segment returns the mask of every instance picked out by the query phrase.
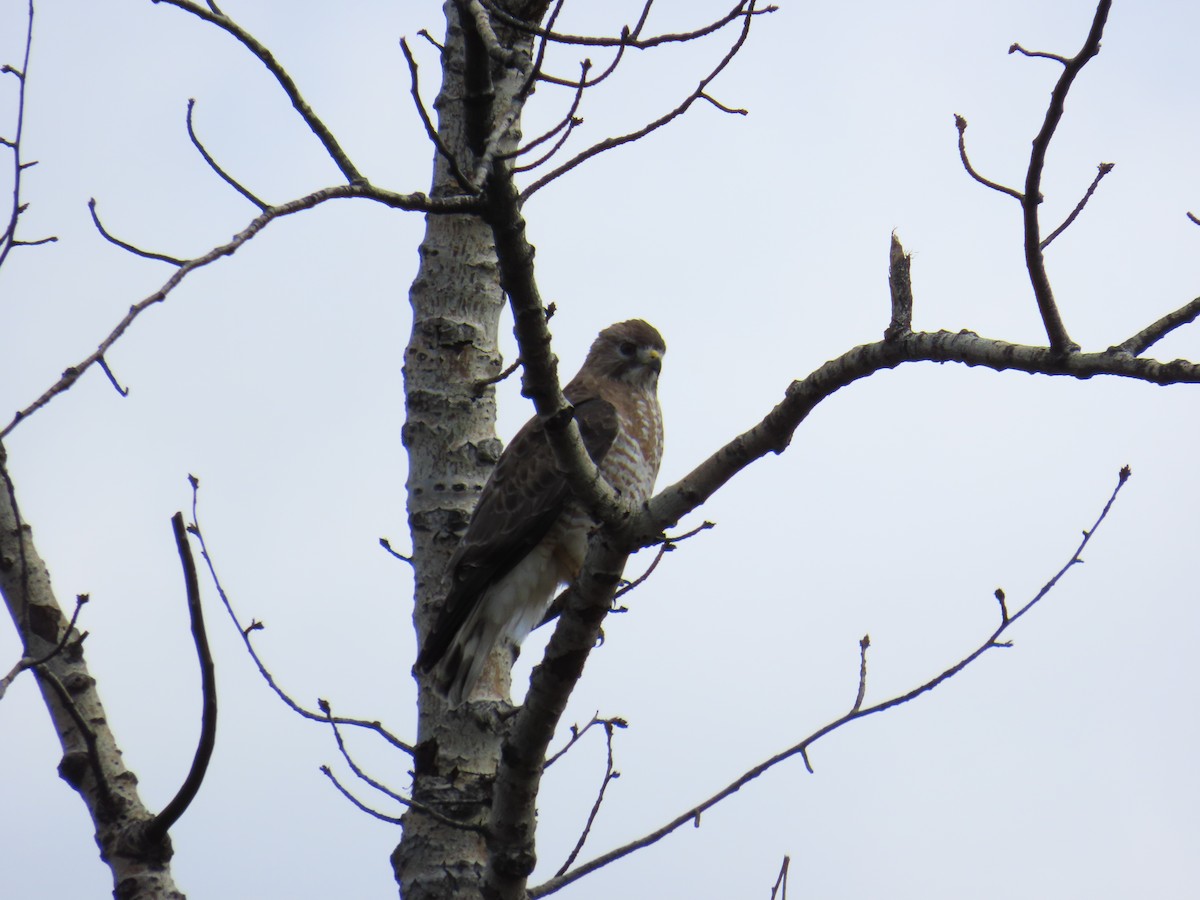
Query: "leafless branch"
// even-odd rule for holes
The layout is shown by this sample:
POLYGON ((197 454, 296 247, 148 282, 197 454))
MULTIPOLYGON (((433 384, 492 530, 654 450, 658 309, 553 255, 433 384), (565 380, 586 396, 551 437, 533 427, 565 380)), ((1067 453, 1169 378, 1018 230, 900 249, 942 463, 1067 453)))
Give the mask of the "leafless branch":
POLYGON ((380 545, 393 557, 407 563, 411 566, 415 564, 412 557, 403 555, 394 549, 387 538, 381 537, 379 540, 380 545))
POLYGON ((195 133, 193 119, 195 99, 191 97, 188 101, 186 120, 186 127, 191 142, 211 169, 224 181, 261 211, 266 212, 270 207, 225 171, 208 152, 195 133))
POLYGON ((472 183, 461 167, 457 158, 441 138, 420 95, 418 66, 405 38, 401 38, 400 46, 407 62, 410 74, 410 93, 427 135, 445 161, 459 186, 469 193, 477 195, 478 189, 472 183))
POLYGON ((1055 301, 1043 257, 1039 218, 1040 190, 1046 155, 1064 111, 1066 98, 1076 77, 1087 63, 1099 52, 1102 34, 1111 5, 1111 0, 1100 0, 1088 35, 1078 54, 1063 63, 1063 70, 1053 90, 1042 127, 1033 142, 1022 201, 1024 224, 1026 266, 1051 347, 1059 353, 1076 352, 1079 347, 1070 339, 1055 301))
POLYGON ((1129 352, 1134 356, 1139 356, 1169 333, 1180 327, 1192 323, 1200 314, 1200 297, 1197 297, 1182 307, 1164 316, 1111 350, 1129 352))
POLYGON ((512 375, 522 364, 522 359, 518 356, 511 364, 502 371, 496 375, 476 382, 474 388, 476 395, 482 395, 485 389, 489 386, 502 382, 512 375))
POLYGON ((107 809, 113 809, 115 805, 112 789, 106 776, 104 766, 100 758, 97 735, 81 714, 70 693, 54 673, 49 670, 45 663, 35 668, 42 683, 49 686, 72 721, 85 743, 86 751, 86 763, 92 772, 102 804, 107 809))
MULTIPOLYGON (((998 627, 971 652, 942 672, 909 692, 867 707, 858 703, 847 713, 815 731, 796 744, 747 771, 714 795, 681 814, 657 830, 615 849, 529 890, 529 898, 543 897, 555 892, 593 871, 655 843, 687 823, 696 821, 699 816, 772 768, 796 756, 801 756, 807 765, 807 749, 826 735, 856 720, 897 707, 931 691, 960 672, 990 649, 1012 646, 1001 638, 1011 625, 1036 605, 1049 593, 1068 570, 1081 561, 1082 552, 1106 517, 1120 491, 1129 478, 1130 470, 1126 465, 1118 474, 1118 482, 1099 516, 1090 528, 1084 532, 1082 541, 1066 564, 1022 607, 1011 616, 1002 619, 998 627)), ((860 644, 861 655, 859 686, 860 697, 865 691, 865 651, 869 642, 865 638, 860 644)))
POLYGON ((28 206, 21 199, 21 177, 28 165, 22 162, 21 144, 24 131, 26 88, 32 48, 34 13, 33 0, 28 0, 27 25, 24 44, 23 59, 20 70, 7 64, 0 67, 0 74, 10 74, 18 80, 18 89, 15 131, 12 138, 3 140, 3 145, 11 151, 13 163, 13 182, 11 207, 8 221, 0 237, 0 266, 2 266, 12 248, 25 243, 16 238, 19 218, 28 206))
POLYGON ((615 769, 613 751, 613 736, 615 727, 625 728, 628 724, 623 720, 604 720, 602 724, 606 735, 606 769, 597 796, 590 811, 583 829, 575 845, 562 865, 556 873, 559 877, 568 870, 581 851, 589 835, 604 799, 606 791, 612 781, 620 777, 620 773, 615 769))
POLYGON ((770 900, 776 900, 777 895, 780 900, 786 900, 787 896, 787 888, 788 874, 790 863, 790 857, 785 855, 776 881, 772 888, 770 900))
POLYGON ((365 184, 368 180, 359 172, 323 121, 319 118, 304 99, 288 71, 261 42, 210 3, 207 9, 190 0, 153 0, 184 10, 220 28, 244 45, 272 74, 308 127, 323 145, 326 151, 350 184, 365 184))
POLYGON ((628 727, 628 722, 621 717, 601 718, 597 710, 589 722, 581 728, 576 725, 570 725, 571 737, 562 748, 548 757, 543 765, 543 771, 549 768, 569 751, 588 731, 597 726, 602 726, 608 723, 616 727, 623 728, 628 727))
POLYGON ((954 114, 955 122, 958 133, 958 144, 961 160, 968 174, 979 183, 991 189, 1015 198, 1019 201, 1023 201, 1023 195, 1019 191, 988 179, 980 174, 973 166, 968 158, 965 146, 965 131, 968 125, 967 120, 960 115, 954 114))
POLYGON ((1200 225, 1200 219, 1196 215, 1189 211, 1186 214, 1187 217, 1193 224, 1200 225))
POLYGON ((696 40, 720 30, 741 17, 774 13, 779 8, 773 5, 756 9, 753 0, 740 0, 735 7, 722 17, 693 31, 663 34, 647 38, 637 37, 649 12, 650 2, 644 7, 636 29, 623 29, 621 37, 585 36, 556 33, 508 14, 491 0, 479 0, 498 20, 533 35, 546 38, 557 44, 609 47, 627 47, 635 49, 647 49, 669 43, 682 43, 696 40))
POLYGON ((762 10, 755 10, 755 0, 749 0, 740 4, 734 17, 743 17, 743 24, 736 40, 721 60, 698 85, 696 89, 674 109, 639 129, 621 136, 606 138, 583 151, 526 187, 521 194, 521 201, 525 200, 541 188, 575 168, 592 157, 611 149, 640 139, 664 126, 685 113, 699 99, 705 94, 708 87, 729 64, 743 46, 749 34, 753 16, 759 13, 773 11, 776 7, 768 7, 762 10))
POLYGON ((1100 182, 1114 167, 1114 163, 1099 163, 1097 174, 1082 198, 1065 220, 1049 235, 1040 242, 1042 251, 1057 237, 1071 225, 1084 208, 1094 193, 1100 182))
POLYGON ((83 605, 89 601, 89 594, 79 594, 71 617, 59 641, 49 652, 38 658, 23 656, 0 681, 0 699, 2 699, 11 683, 24 671, 45 664, 64 651, 69 645, 78 646, 87 638, 87 632, 82 633, 73 642, 71 638, 79 615, 83 605))
POLYGON ((158 290, 133 305, 111 332, 101 341, 96 350, 77 364, 65 370, 59 380, 34 401, 19 411, 8 425, 0 431, 0 439, 6 437, 25 419, 71 388, 84 372, 99 361, 146 309, 162 301, 192 272, 235 252, 276 219, 309 209, 331 200, 356 198, 372 200, 397 209, 443 214, 472 212, 479 208, 479 200, 471 197, 430 198, 421 193, 401 194, 369 185, 356 184, 337 186, 320 190, 284 204, 272 207, 254 218, 248 226, 227 242, 213 248, 203 255, 187 260, 176 260, 170 257, 155 257, 112 239, 116 243, 140 255, 149 255, 177 265, 177 269, 158 290))
POLYGON ((118 394, 123 397, 127 397, 129 393, 129 388, 121 385, 116 378, 105 358, 102 356, 96 361, 103 371, 118 394))
POLYGON ((699 526, 686 533, 673 537, 664 536, 658 543, 659 548, 652 562, 639 577, 621 586, 614 594, 615 601, 644 584, 654 572, 665 554, 676 549, 677 544, 715 527, 715 523, 706 520, 699 526))
POLYGON ((856 698, 852 707, 852 712, 856 712, 860 710, 865 697, 867 678, 867 651, 870 645, 870 640, 869 635, 865 635, 860 641, 860 669, 857 693, 856 698))
MULTIPOLYGON (((394 801, 421 814, 429 817, 444 825, 462 830, 483 834, 486 830, 480 825, 462 822, 442 814, 426 805, 404 796, 394 791, 370 776, 357 764, 350 754, 344 742, 339 726, 347 721, 332 716, 330 704, 326 700, 318 699, 318 707, 325 716, 325 722, 330 725, 340 754, 355 776, 374 789, 394 801)), ((351 798, 355 805, 379 818, 398 823, 400 819, 394 819, 368 809, 351 798)), ((349 797, 349 793, 339 785, 327 766, 321 766, 322 770, 333 780, 345 796, 349 797)))
MULTIPOLYGON (((193 492, 192 518, 194 523, 187 530, 197 538, 201 548, 201 554, 223 605, 242 638, 245 647, 260 674, 274 693, 294 712, 309 720, 329 724, 330 720, 327 715, 304 708, 291 698, 278 684, 257 653, 250 638, 250 633, 264 629, 261 622, 254 621, 244 628, 215 570, 215 566, 199 524, 198 513, 198 490, 199 480, 194 476, 188 475, 193 492)), ((411 755, 414 751, 411 745, 401 740, 376 721, 337 717, 332 720, 336 724, 361 728, 376 733, 391 745, 411 755)))
POLYGON ((171 520, 178 551, 183 569, 191 629, 198 656, 201 674, 203 706, 200 737, 188 775, 174 797, 147 825, 143 836, 146 841, 153 844, 161 842, 197 796, 204 779, 215 745, 217 721, 217 703, 214 661, 209 646, 203 616, 196 565, 192 554, 182 513, 178 511, 171 520))
POLYGON ((1008 54, 1018 53, 1028 57, 1049 59, 1057 62, 1061 64, 1065 67, 1070 62, 1066 58, 1058 54, 1036 51, 1029 51, 1024 48, 1018 43, 1013 43, 1008 50, 1008 54))
POLYGON ((186 261, 172 256, 142 249, 118 238, 111 234, 100 221, 96 208, 96 198, 89 198, 88 206, 94 226, 107 241, 137 256, 167 263, 177 267, 183 267, 186 261))
POLYGON ((357 808, 361 811, 379 820, 395 825, 403 825, 403 818, 390 816, 368 806, 361 801, 346 788, 335 776, 329 766, 323 764, 319 769, 331 782, 339 792, 357 808))

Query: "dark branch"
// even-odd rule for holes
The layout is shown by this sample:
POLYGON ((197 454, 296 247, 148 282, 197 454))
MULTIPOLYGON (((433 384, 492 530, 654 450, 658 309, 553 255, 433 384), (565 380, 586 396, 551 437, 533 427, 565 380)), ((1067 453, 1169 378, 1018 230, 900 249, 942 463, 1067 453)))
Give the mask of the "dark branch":
POLYGON ((195 133, 193 121, 194 106, 197 101, 193 98, 188 100, 186 119, 187 132, 193 145, 211 169, 223 180, 261 211, 265 212, 269 209, 269 205, 260 199, 231 176, 222 168, 208 152, 195 133))
POLYGON ((107 362, 102 355, 97 361, 100 366, 114 388, 120 396, 127 397, 130 390, 119 383, 107 362))
POLYGON ((958 136, 958 146, 961 160, 968 174, 979 183, 991 189, 1015 198, 1019 201, 1023 201, 1023 195, 1017 190, 987 179, 975 170, 968 157, 965 146, 965 131, 968 125, 967 120, 956 113, 954 117, 958 136))
POLYGON ((575 845, 562 865, 556 873, 556 877, 564 874, 570 867, 581 851, 589 835, 604 799, 607 789, 612 781, 620 777, 620 773, 614 768, 613 741, 614 727, 626 728, 628 724, 623 720, 604 720, 603 725, 606 736, 606 769, 597 796, 590 811, 583 829, 575 845))
POLYGON ((220 28, 244 45, 272 74, 308 127, 322 144, 331 158, 350 184, 365 184, 367 180, 357 169, 324 123, 315 113, 304 99, 294 81, 284 66, 276 60, 271 51, 234 21, 210 4, 207 9, 190 0, 153 0, 184 10, 220 28))
MULTIPOLYGON (((1117 485, 1092 527, 1084 532, 1083 540, 1064 567, 1050 579, 1036 595, 1011 617, 1003 618, 999 626, 975 649, 946 670, 909 692, 868 707, 862 707, 859 703, 849 712, 812 733, 796 744, 747 771, 714 795, 681 814, 657 830, 591 860, 528 891, 529 898, 543 897, 555 892, 593 871, 655 843, 689 822, 695 822, 699 816, 782 762, 800 755, 811 772, 807 757, 808 748, 823 737, 853 721, 897 707, 931 691, 960 672, 989 650, 1006 646, 999 639, 1015 621, 1031 609, 1049 593, 1067 571, 1081 560, 1082 552, 1106 517, 1121 489, 1129 478, 1129 467, 1123 467, 1119 474, 1117 485)), ((865 661, 860 665, 859 694, 865 693, 865 661)), ((868 642, 865 637, 860 645, 863 660, 868 642)))
MULTIPOLYGON (((176 272, 155 292, 134 305, 92 354, 77 364, 65 370, 61 378, 38 398, 16 414, 13 419, 0 433, 1 440, 12 432, 19 423, 69 389, 86 370, 97 363, 145 310, 162 301, 192 272, 226 256, 230 256, 272 222, 282 217, 306 210, 335 199, 369 199, 393 208, 439 214, 457 214, 478 211, 481 201, 472 197, 429 198, 423 193, 401 194, 369 185, 357 184, 326 188, 281 205, 272 207, 253 219, 245 229, 233 237, 230 241, 213 248, 203 255, 186 261, 175 260, 169 257, 159 257, 178 266, 176 272)), ((125 248, 146 256, 131 247, 125 248)), ((124 246, 113 238, 114 243, 124 246)))
POLYGON ((89 198, 88 207, 93 223, 103 238, 111 243, 131 253, 144 258, 165 262, 180 268, 185 265, 185 260, 164 254, 141 249, 112 235, 102 224, 96 211, 96 198, 89 198))
POLYGON ((622 145, 636 141, 661 128, 688 111, 695 101, 704 95, 708 87, 729 64, 743 46, 749 34, 753 16, 758 13, 773 11, 776 7, 769 7, 763 10, 755 10, 754 0, 739 4, 735 17, 744 17, 743 25, 736 40, 721 60, 686 99, 671 111, 634 132, 600 141, 540 178, 524 189, 521 195, 522 202, 540 189, 598 154, 622 145))
POLYGON ((1100 163, 1097 174, 1082 198, 1073 210, 1058 228, 1040 242, 1042 251, 1057 237, 1070 226, 1088 203, 1102 179, 1113 169, 1115 164, 1111 163, 1100 163))
POLYGON ((752 0, 742 0, 729 12, 720 18, 700 28, 688 32, 670 33, 642 39, 637 36, 645 22, 651 4, 647 2, 635 30, 623 29, 621 37, 588 36, 572 35, 552 32, 537 25, 510 15, 490 0, 481 0, 482 5, 486 6, 498 20, 532 35, 546 38, 557 44, 608 47, 629 47, 635 49, 647 49, 669 43, 682 43, 696 40, 718 31, 737 19, 746 16, 771 14, 779 8, 773 5, 755 10, 752 0))
POLYGON ((417 63, 404 37, 400 39, 400 46, 407 62, 410 74, 410 93, 427 135, 445 161, 459 186, 469 193, 475 194, 479 192, 462 169, 455 155, 441 138, 428 112, 420 95, 417 63))
POLYGON ((1099 51, 1104 27, 1111 5, 1111 0, 1100 0, 1088 35, 1079 53, 1073 58, 1063 61, 1063 70, 1053 90, 1042 127, 1033 142, 1022 201, 1026 264, 1037 303, 1052 349, 1059 353, 1075 352, 1079 347, 1070 339, 1055 301, 1043 257, 1039 218, 1040 190, 1047 152, 1064 112, 1066 98, 1076 77, 1083 68, 1099 51))
POLYGON ((1182 307, 1166 315, 1127 340, 1111 349, 1130 353, 1135 356, 1139 356, 1172 331, 1195 320, 1200 314, 1200 296, 1182 307))
POLYGON ((188 775, 174 797, 146 827, 143 838, 152 845, 160 843, 183 814, 197 795, 202 784, 215 746, 217 721, 217 703, 214 661, 209 647, 203 616, 196 565, 192 554, 182 513, 178 511, 171 520, 177 547, 184 573, 187 601, 193 638, 199 659, 202 685, 203 708, 200 737, 188 775))
MULTIPOLYGON (((239 633, 248 652, 263 678, 275 694, 291 709, 299 715, 313 721, 329 724, 331 718, 322 712, 315 712, 301 707, 279 686, 256 652, 250 639, 250 633, 263 629, 262 623, 255 621, 244 628, 232 606, 231 602, 220 581, 200 527, 198 517, 198 479, 194 476, 188 476, 193 492, 193 524, 188 528, 200 543, 201 553, 222 603, 239 633)), ((339 725, 346 725, 366 729, 377 734, 393 746, 411 755, 415 752, 410 745, 402 741, 382 726, 380 722, 336 717, 332 721, 339 725)))
MULTIPOLYGON (((337 746, 344 760, 356 777, 390 799, 414 811, 427 816, 444 825, 462 830, 483 834, 485 830, 481 826, 462 822, 446 816, 419 802, 395 792, 367 774, 359 767, 349 753, 338 726, 343 721, 333 717, 329 703, 319 698, 318 706, 334 734, 337 746)), ((367 809, 351 798, 358 807, 388 821, 399 822, 400 820, 377 814, 367 809)), ((322 769, 337 784, 328 768, 323 765, 322 769)), ((348 792, 343 789, 343 794, 349 797, 348 792)))
POLYGON ((28 165, 22 162, 21 145, 24 129, 26 91, 33 39, 34 7, 33 0, 29 0, 27 10, 27 24, 24 42, 23 62, 20 70, 7 64, 0 68, 0 73, 13 75, 18 81, 18 89, 15 132, 11 140, 5 139, 3 145, 11 150, 13 159, 13 176, 12 199, 9 219, 0 238, 0 267, 4 264, 12 247, 30 243, 16 239, 19 218, 28 206, 21 199, 21 177, 28 165))
POLYGON ((403 555, 397 551, 391 546, 390 541, 386 538, 381 537, 379 540, 380 545, 393 557, 409 564, 410 566, 415 564, 412 557, 403 555))

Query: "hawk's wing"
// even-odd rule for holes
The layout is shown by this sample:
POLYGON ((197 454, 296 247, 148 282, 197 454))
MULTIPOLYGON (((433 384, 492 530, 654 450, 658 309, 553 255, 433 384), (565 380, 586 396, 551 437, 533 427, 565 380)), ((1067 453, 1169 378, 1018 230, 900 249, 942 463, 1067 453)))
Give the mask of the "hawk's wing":
MULTIPOLYGON (((440 617, 424 643, 416 667, 427 672, 440 660, 486 588, 513 569, 546 535, 564 507, 571 491, 559 470, 542 424, 536 417, 526 424, 510 442, 485 486, 461 542, 449 563, 451 586, 440 617)), ((592 397, 579 400, 573 408, 587 454, 599 465, 618 434, 619 425, 616 407, 601 398, 592 397)))

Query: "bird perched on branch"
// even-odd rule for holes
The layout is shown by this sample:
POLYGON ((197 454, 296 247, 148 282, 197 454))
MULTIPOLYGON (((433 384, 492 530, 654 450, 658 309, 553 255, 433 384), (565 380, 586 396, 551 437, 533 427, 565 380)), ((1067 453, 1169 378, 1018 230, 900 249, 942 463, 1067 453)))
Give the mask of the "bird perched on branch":
MULTIPOLYGON (((518 645, 544 618, 558 587, 575 579, 582 568, 589 534, 597 525, 581 502, 575 499, 556 461, 542 422, 536 417, 527 422, 504 451, 482 493, 461 542, 448 564, 450 590, 435 626, 427 637, 416 662, 418 672, 432 674, 434 685, 454 707, 470 696, 493 649, 506 637, 518 645)), ((656 391, 665 344, 657 329, 637 318, 601 330, 579 372, 564 389, 586 449, 604 479, 623 496, 639 503, 649 498, 660 466, 663 436, 662 417, 656 391)))

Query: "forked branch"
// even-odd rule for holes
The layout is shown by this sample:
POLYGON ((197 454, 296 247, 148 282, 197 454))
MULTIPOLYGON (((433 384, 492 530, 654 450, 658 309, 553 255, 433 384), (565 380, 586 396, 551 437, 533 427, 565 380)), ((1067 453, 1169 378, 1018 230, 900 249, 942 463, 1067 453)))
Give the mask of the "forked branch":
POLYGON ((1082 561, 1082 553, 1110 511, 1118 495, 1131 474, 1127 465, 1118 473, 1118 482, 1093 525, 1084 531, 1082 540, 1064 566, 1050 578, 1030 600, 1011 615, 1003 614, 1000 623, 976 648, 939 674, 908 692, 869 706, 862 706, 866 690, 866 655, 869 639, 864 637, 860 644, 860 670, 857 695, 850 711, 813 732, 792 746, 748 770, 715 794, 679 815, 658 829, 596 858, 529 890, 529 897, 535 898, 549 895, 594 871, 657 842, 686 824, 696 822, 701 815, 774 767, 799 755, 809 770, 808 750, 818 740, 852 722, 905 704, 933 690, 962 671, 990 650, 1011 646, 1003 637, 1010 627, 1050 593, 1067 571, 1082 561))

